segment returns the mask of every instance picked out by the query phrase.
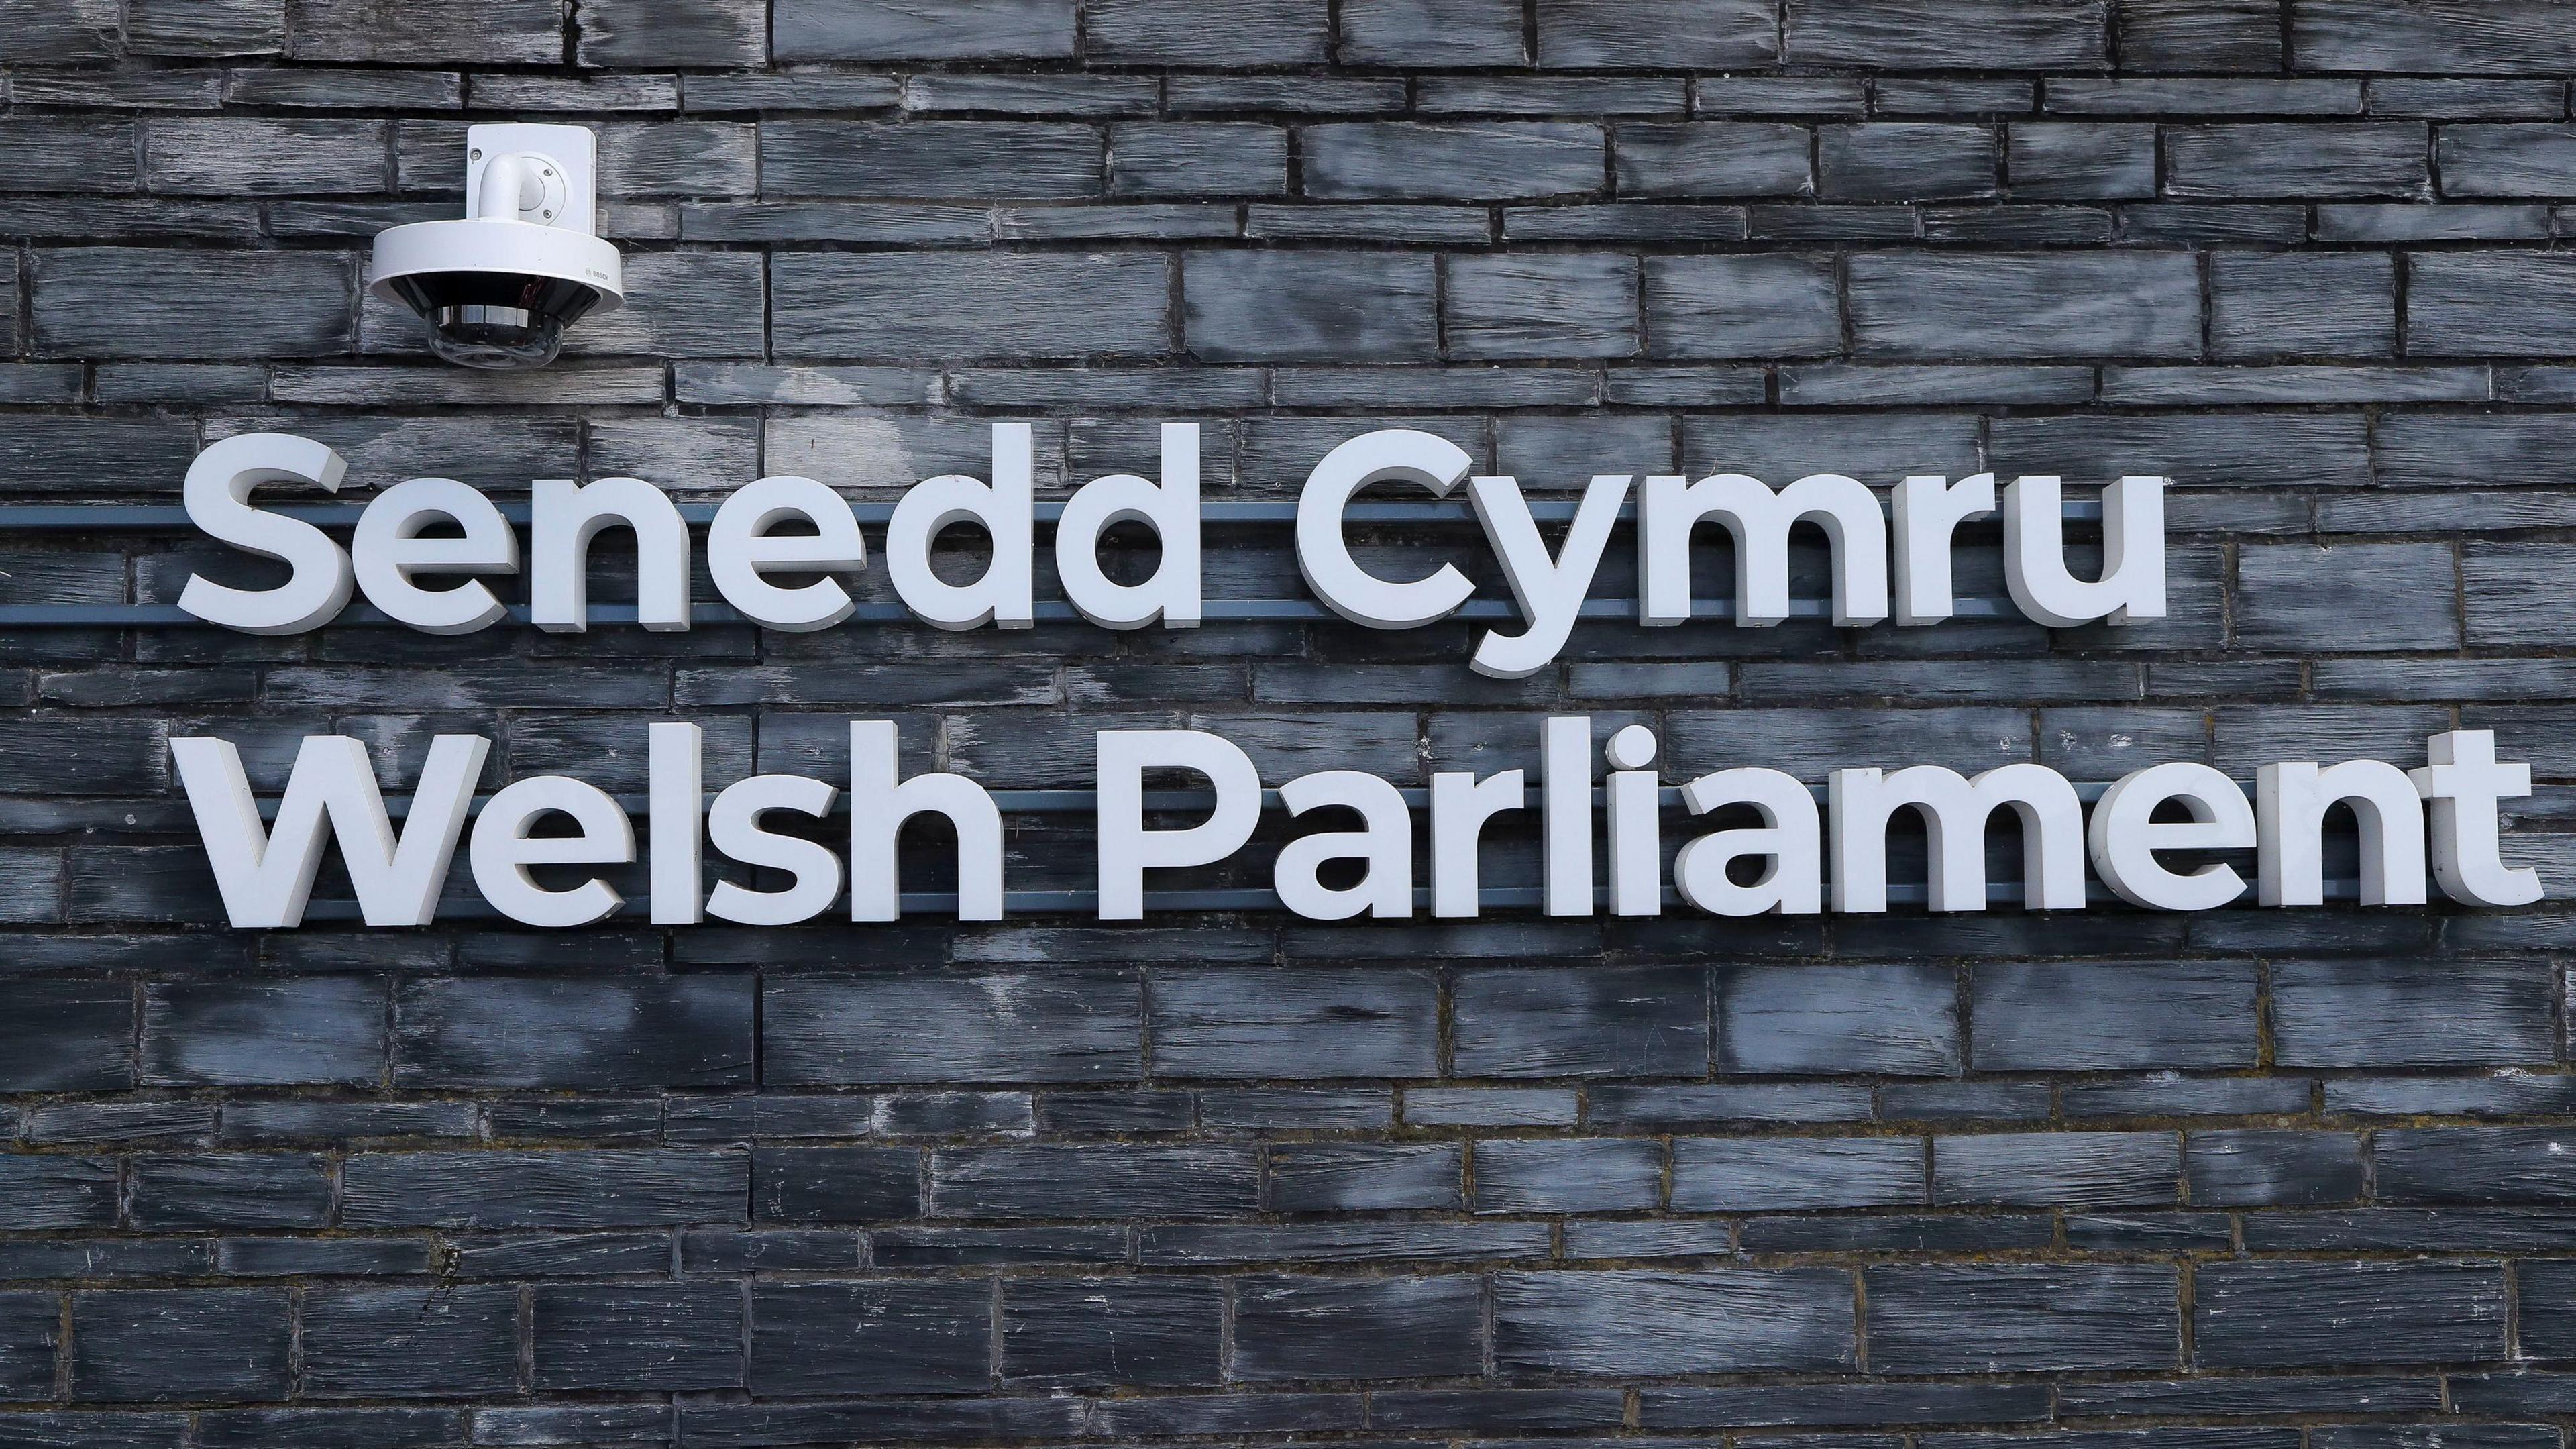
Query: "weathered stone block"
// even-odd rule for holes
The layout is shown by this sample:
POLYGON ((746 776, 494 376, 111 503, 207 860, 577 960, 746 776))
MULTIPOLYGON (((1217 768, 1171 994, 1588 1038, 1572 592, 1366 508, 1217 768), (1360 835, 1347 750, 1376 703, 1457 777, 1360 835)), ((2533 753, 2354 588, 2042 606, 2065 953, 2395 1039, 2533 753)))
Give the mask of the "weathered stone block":
POLYGON ((827 120, 764 121, 760 128, 761 187, 763 195, 912 198, 959 197, 979 199, 1052 200, 1099 195, 1103 183, 1101 135, 1093 126, 1035 122, 917 121, 898 123, 827 120))
POLYGON ((498 0, 466 10, 415 5, 405 0, 287 0, 288 53, 293 59, 377 63, 553 64, 562 58, 565 0, 498 0))
POLYGON ((1434 266, 1430 257, 1319 252, 1213 252, 1191 255, 1183 264, 1185 348, 1202 359, 1230 361, 1318 361, 1341 362, 1423 360, 1437 355, 1434 266))
MULTIPOLYGON (((578 32, 575 55, 581 65, 604 67, 692 66, 717 67, 758 66, 767 58, 769 14, 760 0, 707 0, 683 6, 658 4, 651 0, 584 0, 574 13, 578 32)), ((782 24, 798 7, 781 5, 782 24)))
POLYGON ((1688 69, 1727 70, 1769 66, 1779 55, 1778 23, 1772 6, 1757 0, 1663 0, 1642 10, 1630 0, 1540 0, 1537 9, 1538 64, 1551 69, 1688 69))
POLYGON ((783 354, 888 360, 951 360, 967 356, 1066 356, 1107 353, 1152 354, 1168 350, 1168 267, 1161 257, 1135 254, 869 253, 800 253, 776 257, 771 269, 773 345, 783 354))
POLYGON ((2241 1068, 2255 1065, 2258 1047, 2256 970, 2251 962, 2112 963, 2108 964, 1980 963, 1971 969, 1972 1056, 1978 1069, 1994 1071, 2070 1071, 2241 1068))
POLYGON ((2107 65, 2108 0, 1973 0, 1929 9, 1905 0, 1791 0, 1786 9, 1784 58, 1795 65, 1858 66, 1873 69, 2088 69, 2107 65))
POLYGON ((1817 132, 1821 196, 1828 200, 1862 201, 1986 198, 1996 193, 1998 149, 1994 130, 1985 126, 1916 122, 1876 122, 1823 126, 1817 132))
POLYGON ((1647 352, 1656 357, 1738 357, 1829 354, 1841 350, 1841 312, 1830 263, 1820 258, 1767 255, 1649 257, 1644 274, 1647 352))
POLYGON ((1408 198, 1512 199, 1597 191, 1602 186, 1604 143, 1601 129, 1591 125, 1527 122, 1443 123, 1373 122, 1324 124, 1306 128, 1300 136, 1304 193, 1319 198, 1365 200, 1408 198))
POLYGON ((2425 127, 2411 122, 2337 123, 2249 123, 2175 128, 2166 135, 2166 193, 2180 198, 2420 196, 2430 193, 2425 127))
POLYGON ((2471 1361, 2500 1358, 2504 1350, 2504 1286, 2501 1266, 2490 1263, 2241 1262, 2209 1265, 2194 1275, 2194 1361, 2205 1367, 2305 1366, 2471 1361))
POLYGON ((1514 66, 1526 63, 1521 6, 1511 0, 1351 0, 1339 9, 1339 54, 1345 63, 1403 66, 1514 66))
POLYGON ((1847 1368, 1853 1356, 1854 1328, 1850 1277, 1838 1269, 1798 1268, 1779 1270, 1720 1269, 1700 1272, 1514 1272, 1495 1275, 1494 1350, 1496 1364, 1511 1371, 1635 1375, 1847 1368))
POLYGON ((2171 1266, 2145 1264, 2085 1266, 1979 1264, 1970 1266, 1886 1266, 1869 1268, 1864 1276, 1873 1364, 1892 1373, 1985 1373, 2031 1371, 2172 1369, 2179 1350, 2178 1275, 2171 1266))
POLYGON ((1583 254, 1496 255, 1451 258, 1444 293, 1444 332, 1452 355, 1460 358, 1525 359, 1631 355, 1637 348, 1639 304, 1634 258, 1583 254))
POLYGON ((2211 345, 2213 356, 2229 359, 2314 355, 2385 356, 2393 350, 2396 312, 2394 268, 2390 257, 2369 253, 2295 254, 2217 253, 2210 260, 2211 345))
POLYGON ((351 258, 327 251, 235 253, 151 248, 101 247, 39 251, 32 270, 34 347, 48 355, 158 357, 303 356, 346 352, 352 344, 355 277, 351 258))
POLYGON ((2565 70, 2576 65, 2576 43, 2553 4, 2542 0, 2290 0, 2291 54, 2299 66, 2332 71, 2486 74, 2565 70))
POLYGON ((2197 265, 2186 253, 2143 252, 1966 256, 1925 253, 1872 253, 1853 256, 1848 267, 1854 341, 1860 351, 1895 356, 1951 357, 2136 356, 2191 357, 2200 351, 2200 285, 2197 265))

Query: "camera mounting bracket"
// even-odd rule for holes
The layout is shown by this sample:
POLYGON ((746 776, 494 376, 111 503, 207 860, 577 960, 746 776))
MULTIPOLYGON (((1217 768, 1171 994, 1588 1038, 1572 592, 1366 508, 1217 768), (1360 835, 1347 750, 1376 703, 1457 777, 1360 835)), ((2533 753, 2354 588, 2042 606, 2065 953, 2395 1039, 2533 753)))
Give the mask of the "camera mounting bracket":
POLYGON ((596 138, 587 127, 509 123, 470 125, 467 135, 467 217, 474 219, 506 219, 596 234, 596 138))

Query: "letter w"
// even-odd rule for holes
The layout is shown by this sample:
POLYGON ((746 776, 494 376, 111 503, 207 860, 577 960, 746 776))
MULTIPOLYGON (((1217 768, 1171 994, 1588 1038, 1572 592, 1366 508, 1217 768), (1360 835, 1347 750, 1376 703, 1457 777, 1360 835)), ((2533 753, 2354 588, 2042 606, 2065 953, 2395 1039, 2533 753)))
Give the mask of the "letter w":
POLYGON ((482 737, 443 735, 434 738, 399 843, 363 745, 349 736, 304 737, 272 830, 264 830, 237 749, 230 741, 208 737, 174 738, 169 742, 232 926, 245 928, 287 928, 300 924, 320 865, 324 818, 338 844, 366 923, 374 927, 429 925, 491 743, 482 737))

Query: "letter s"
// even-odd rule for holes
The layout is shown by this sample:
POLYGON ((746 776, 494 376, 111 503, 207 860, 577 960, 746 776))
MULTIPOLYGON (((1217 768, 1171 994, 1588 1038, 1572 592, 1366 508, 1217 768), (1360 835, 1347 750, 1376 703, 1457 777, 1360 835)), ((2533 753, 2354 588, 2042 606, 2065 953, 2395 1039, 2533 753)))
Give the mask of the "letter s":
POLYGON ((179 608, 203 620, 247 633, 266 635, 298 634, 327 622, 343 609, 353 595, 354 573, 350 557, 316 526, 250 507, 247 496, 260 483, 307 482, 336 493, 346 471, 346 461, 324 444, 288 433, 250 433, 221 440, 202 450, 191 464, 184 483, 184 504, 192 523, 209 536, 248 552, 287 562, 293 573, 286 583, 270 590, 240 590, 191 575, 179 600, 179 608))

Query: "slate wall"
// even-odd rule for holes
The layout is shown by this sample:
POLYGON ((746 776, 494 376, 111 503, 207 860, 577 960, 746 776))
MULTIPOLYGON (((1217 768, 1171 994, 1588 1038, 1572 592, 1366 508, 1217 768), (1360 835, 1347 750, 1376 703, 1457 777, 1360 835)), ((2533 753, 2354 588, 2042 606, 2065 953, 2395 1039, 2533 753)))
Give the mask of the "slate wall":
MULTIPOLYGON (((517 490, 531 477, 633 473, 692 494, 801 471, 870 497, 982 460, 989 418, 1035 419, 1047 486, 1150 465, 1154 420, 1201 418, 1216 496, 1283 496, 1333 441, 1402 418, 1549 489, 1604 471, 2172 474, 2174 616, 2130 631, 1963 621, 1932 630, 1586 626, 1558 668, 1510 685, 1469 675, 1464 625, 1398 635, 1293 623, 1119 636, 1095 630, 420 636, 355 626, 273 641, 178 628, 11 628, 0 641, 0 1446, 251 1446, 1456 1443, 2247 1449, 2553 1449, 2576 1410, 2576 1173, 2558 911, 2328 910, 1805 920, 1302 925, 1274 915, 688 930, 225 931, 165 758, 171 733, 224 734, 273 788, 301 733, 359 734, 399 777, 441 728, 495 736, 494 779, 559 770, 634 791, 648 720, 702 719, 716 782, 759 768, 837 773, 843 719, 899 717, 909 749, 1004 786, 1081 785, 1096 724, 1203 720, 1287 773, 1522 764, 1548 711, 1659 726, 1669 768, 2044 761, 2091 781, 2154 759, 2419 758, 2426 732, 2489 725, 2548 781, 2576 778, 2576 544, 2576 210, 2576 12, 2531 0, 0 0, 1 484, 9 502, 170 502, 197 446, 252 426, 309 432, 350 456, 353 496, 416 473, 517 490), (483 377, 429 363, 407 314, 356 300, 374 229, 455 212, 463 126, 480 117, 593 123, 634 299, 543 374, 483 377)), ((170 532, 0 539, 0 604, 164 602, 210 551, 170 532)), ((1211 593, 1296 592, 1277 527, 1215 540, 1211 593)), ((2513 811, 2515 850, 2576 892, 2565 790, 2513 811)), ((1014 835, 1015 884, 1063 878, 1074 847, 1040 824, 1014 835)), ((1991 547, 1962 564, 1969 594, 2000 593, 1991 547)))

